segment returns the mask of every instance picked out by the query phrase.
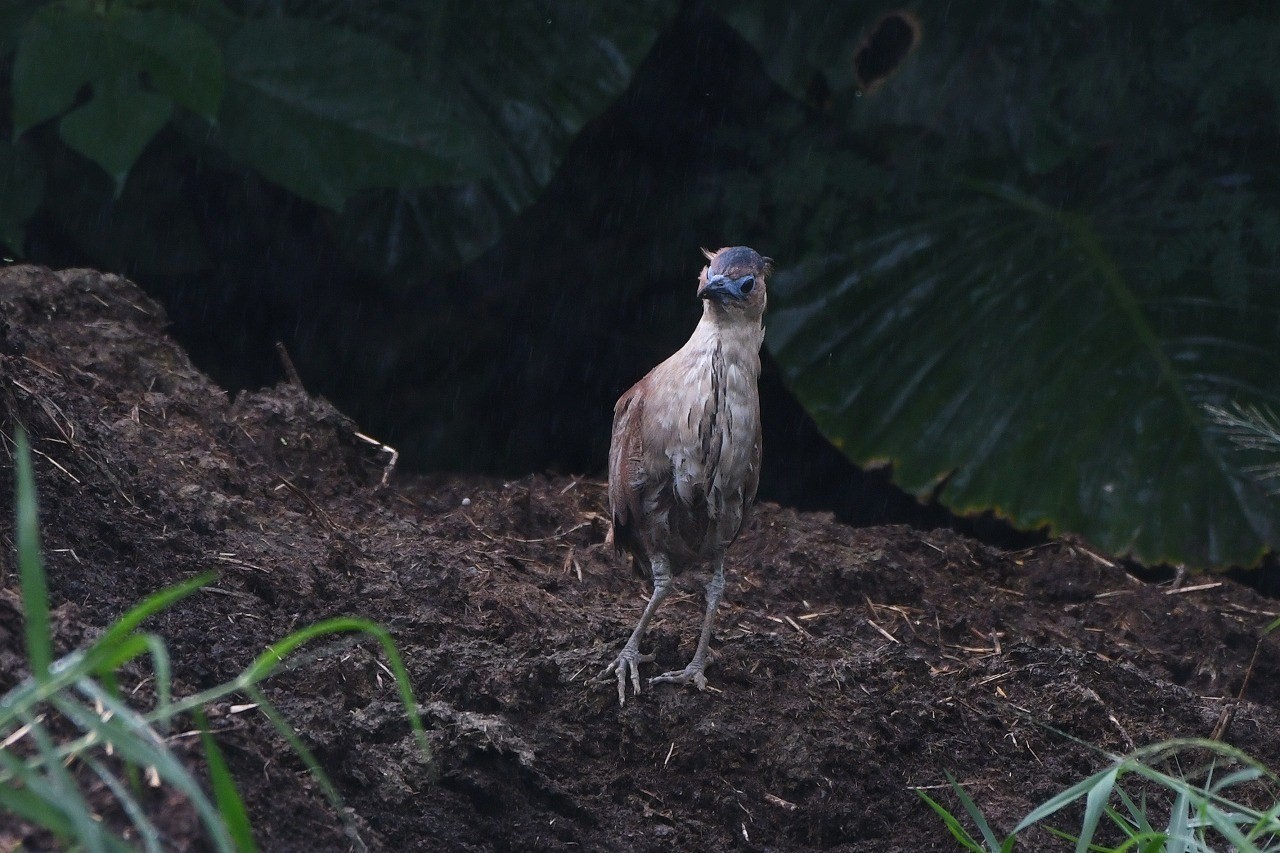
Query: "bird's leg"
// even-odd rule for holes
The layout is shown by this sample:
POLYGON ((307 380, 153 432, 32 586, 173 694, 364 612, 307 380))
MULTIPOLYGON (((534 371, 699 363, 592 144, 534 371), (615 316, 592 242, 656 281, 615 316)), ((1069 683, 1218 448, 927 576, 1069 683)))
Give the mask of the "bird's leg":
POLYGON ((653 654, 640 654, 639 645, 653 615, 668 593, 672 577, 668 560, 665 555, 657 554, 652 557, 651 568, 653 583, 653 593, 634 630, 617 658, 602 674, 603 679, 616 672, 619 701, 621 706, 625 704, 626 679, 629 673, 635 695, 641 693, 641 684, 638 669, 640 663, 651 662, 654 658, 653 654))
POLYGON ((704 690, 706 686, 704 671, 717 609, 725 587, 723 564, 723 555, 715 557, 713 574, 706 587, 706 595, 707 607, 697 648, 691 661, 683 670, 667 672, 650 679, 650 683, 668 682, 680 684, 692 683, 700 690, 704 690))

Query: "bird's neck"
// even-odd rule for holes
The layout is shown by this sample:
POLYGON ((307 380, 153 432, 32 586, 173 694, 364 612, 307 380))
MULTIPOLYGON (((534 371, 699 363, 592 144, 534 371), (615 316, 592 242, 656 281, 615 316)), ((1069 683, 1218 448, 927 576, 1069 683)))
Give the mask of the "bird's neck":
POLYGON ((704 345, 717 345, 727 352, 739 353, 743 356, 757 356, 764 338, 764 330, 761 317, 749 317, 739 312, 729 313, 706 303, 702 317, 689 342, 699 349, 704 345))

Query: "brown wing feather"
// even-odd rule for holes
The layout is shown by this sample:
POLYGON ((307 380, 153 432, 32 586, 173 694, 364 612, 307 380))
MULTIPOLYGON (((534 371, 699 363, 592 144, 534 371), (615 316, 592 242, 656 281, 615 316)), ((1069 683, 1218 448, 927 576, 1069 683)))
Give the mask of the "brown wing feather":
POLYGON ((759 428, 757 428, 752 451, 750 468, 744 486, 744 520, 746 515, 755 502, 759 483, 762 460, 762 442, 759 428))
POLYGON ((762 461, 762 433, 757 400, 755 420, 756 426, 750 458, 750 462, 743 486, 743 505, 742 518, 739 528, 739 532, 746 525, 755 502, 758 490, 762 461))
POLYGON ((641 425, 644 402, 642 383, 638 383, 621 396, 615 407, 609 459, 609 499, 614 546, 617 551, 631 550, 634 554, 639 546, 638 527, 641 521, 641 504, 644 485, 643 452, 641 425))

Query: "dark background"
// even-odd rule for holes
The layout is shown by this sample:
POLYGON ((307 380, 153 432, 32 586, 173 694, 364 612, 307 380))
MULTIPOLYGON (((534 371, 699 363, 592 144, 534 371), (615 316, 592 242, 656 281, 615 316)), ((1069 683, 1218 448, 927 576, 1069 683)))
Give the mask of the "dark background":
MULTIPOLYGON (((283 341, 309 391, 329 398, 371 434, 397 447, 407 469, 480 472, 505 476, 544 470, 604 477, 613 402, 628 386, 684 342, 701 312, 693 291, 703 259, 698 249, 743 243, 743 235, 725 232, 721 177, 768 164, 767 121, 797 106, 767 78, 755 52, 717 16, 698 4, 688 5, 660 37, 622 97, 580 134, 545 192, 483 257, 452 273, 419 267, 385 279, 368 275, 347 261, 328 213, 257 177, 204 162, 186 162, 180 192, 193 203, 214 264, 206 273, 166 276, 147 272, 125 257, 118 268, 167 305, 175 335, 199 366, 229 390, 261 387, 286 378, 274 342, 283 341)), ((941 507, 924 506, 889 483, 887 471, 864 473, 832 448, 784 386, 766 349, 761 386, 766 451, 760 497, 794 506, 831 509, 849 521, 942 524, 953 520, 941 507)), ((101 265, 47 215, 28 227, 29 258, 54 265, 101 265)), ((759 243, 755 248, 787 264, 788 246, 759 243)), ((988 519, 979 526, 990 534, 1012 531, 988 519)))
POLYGON ((0 123, 0 242, 31 262, 123 272, 167 305, 173 333, 202 368, 232 392, 284 379, 277 342, 291 355, 307 390, 330 399, 371 434, 401 450, 403 469, 517 476, 537 470, 603 477, 613 401, 686 338, 700 313, 693 287, 704 249, 745 243, 777 260, 761 385, 766 437, 761 497, 797 507, 830 509, 845 521, 951 525, 1002 542, 1035 543, 1041 534, 1014 534, 993 516, 1080 534, 1103 550, 1210 568, 1255 562, 1277 535, 1262 446, 1240 450, 1206 413, 1213 406, 1270 404, 1275 396, 1277 309, 1280 78, 1270 67, 1275 14, 1267 5, 1123 4, 1082 0, 976 7, 741 0, 605 5, 543 0, 480 13, 401 0, 121 0, 95 8, 22 0, 0 12, 0 123), (896 469, 861 470, 847 461, 897 460, 896 469), (137 120, 160 102, 156 129, 137 120), (979 515, 958 522, 940 503, 979 515))

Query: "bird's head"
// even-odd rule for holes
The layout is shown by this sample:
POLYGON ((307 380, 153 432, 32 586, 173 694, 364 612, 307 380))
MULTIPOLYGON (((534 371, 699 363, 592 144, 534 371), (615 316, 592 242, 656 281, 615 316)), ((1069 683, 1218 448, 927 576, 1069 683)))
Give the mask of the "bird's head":
POLYGON ((709 262, 700 275, 697 296, 706 301, 709 310, 733 316, 740 315, 756 321, 763 315, 766 304, 766 279, 773 271, 773 261, 746 246, 722 248, 714 252, 703 250, 709 262))

